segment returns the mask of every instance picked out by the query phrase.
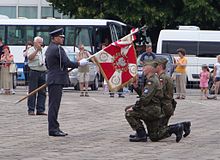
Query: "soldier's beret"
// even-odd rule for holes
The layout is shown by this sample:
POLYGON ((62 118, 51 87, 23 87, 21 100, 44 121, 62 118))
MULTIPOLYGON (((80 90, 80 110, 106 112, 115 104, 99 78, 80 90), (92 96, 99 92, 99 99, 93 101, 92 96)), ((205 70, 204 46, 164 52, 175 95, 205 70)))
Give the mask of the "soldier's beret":
POLYGON ((143 64, 144 66, 149 65, 155 68, 156 68, 158 64, 159 63, 154 60, 146 60, 146 62, 145 60, 143 64))
POLYGON ((58 36, 65 37, 63 33, 64 32, 63 28, 58 28, 60 29, 57 29, 49 33, 51 37, 57 37, 58 36))
POLYGON ((162 57, 159 57, 154 60, 159 64, 161 64, 166 65, 168 61, 166 58, 162 57))

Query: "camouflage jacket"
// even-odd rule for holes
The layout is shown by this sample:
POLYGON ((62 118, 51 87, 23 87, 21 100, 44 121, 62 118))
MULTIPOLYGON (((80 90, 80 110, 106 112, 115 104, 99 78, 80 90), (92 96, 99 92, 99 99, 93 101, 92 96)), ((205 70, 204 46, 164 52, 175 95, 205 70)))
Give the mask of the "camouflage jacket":
POLYGON ((155 74, 153 75, 147 79, 142 93, 141 94, 141 89, 137 88, 136 91, 140 96, 140 98, 136 103, 134 107, 134 109, 142 108, 143 109, 148 106, 154 105, 159 106, 161 106, 161 102, 160 100, 163 96, 163 94, 162 89, 158 78, 155 74))
POLYGON ((173 114, 175 107, 173 103, 175 102, 176 103, 174 99, 173 98, 173 93, 174 89, 173 80, 167 75, 165 74, 167 73, 163 73, 159 75, 160 84, 161 84, 163 92, 163 98, 161 100, 162 109, 165 114, 165 115, 170 116, 173 114))
POLYGON ((173 98, 173 91, 174 89, 173 84, 173 80, 167 75, 165 74, 167 73, 163 73, 159 75, 160 84, 161 84, 163 92, 163 96, 162 101, 164 103, 171 103, 173 98))

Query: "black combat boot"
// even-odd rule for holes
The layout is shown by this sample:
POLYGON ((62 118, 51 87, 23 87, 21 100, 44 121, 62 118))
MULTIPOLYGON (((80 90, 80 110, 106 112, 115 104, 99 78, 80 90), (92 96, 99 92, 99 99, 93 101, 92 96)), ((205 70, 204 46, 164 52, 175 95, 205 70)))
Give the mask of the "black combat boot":
POLYGON ((144 128, 139 128, 141 129, 137 129, 136 132, 136 136, 132 137, 129 138, 130 142, 146 142, 147 141, 147 137, 146 132, 144 128))
MULTIPOLYGON (((137 133, 133 134, 131 134, 130 133, 129 138, 133 138, 137 136, 137 133)), ((146 134, 147 138, 149 136, 147 132, 146 134)))
POLYGON ((137 136, 137 133, 133 134, 131 134, 130 133, 129 138, 133 138, 137 136))
POLYGON ((185 122, 182 122, 183 126, 183 129, 185 133, 184 133, 183 137, 187 137, 190 133, 191 131, 190 126, 191 128, 191 122, 189 121, 185 122))
POLYGON ((176 123, 178 124, 170 125, 168 131, 171 136, 173 133, 176 135, 176 142, 179 142, 181 140, 183 132, 183 124, 181 123, 176 123))

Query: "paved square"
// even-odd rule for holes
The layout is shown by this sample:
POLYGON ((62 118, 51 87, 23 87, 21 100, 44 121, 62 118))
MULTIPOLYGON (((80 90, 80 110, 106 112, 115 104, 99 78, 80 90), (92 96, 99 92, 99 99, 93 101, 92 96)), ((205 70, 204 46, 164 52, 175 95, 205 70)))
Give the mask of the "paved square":
POLYGON ((220 159, 220 100, 200 100, 198 96, 187 95, 186 100, 178 100, 175 116, 171 118, 170 123, 174 123, 189 120, 192 122, 192 133, 187 137, 182 139, 180 143, 176 143, 174 135, 166 139, 159 142, 150 142, 132 143, 128 141, 128 137, 132 132, 124 117, 124 110, 125 106, 135 103, 137 99, 135 94, 126 95, 126 98, 118 98, 116 94, 114 98, 110 98, 108 94, 104 94, 100 91, 90 93, 90 97, 79 97, 79 92, 73 91, 65 91, 63 95, 62 104, 60 109, 59 118, 61 129, 69 134, 67 137, 49 137, 47 131, 47 116, 27 116, 26 100, 16 105, 14 103, 26 94, 24 87, 18 87, 16 94, 10 96, 0 95, 0 102, 1 106, 0 113, 0 160, 48 160, 52 159, 63 160, 138 160, 146 159, 148 160, 157 159, 162 160, 181 159, 188 160, 207 159, 211 160, 216 159, 220 159))

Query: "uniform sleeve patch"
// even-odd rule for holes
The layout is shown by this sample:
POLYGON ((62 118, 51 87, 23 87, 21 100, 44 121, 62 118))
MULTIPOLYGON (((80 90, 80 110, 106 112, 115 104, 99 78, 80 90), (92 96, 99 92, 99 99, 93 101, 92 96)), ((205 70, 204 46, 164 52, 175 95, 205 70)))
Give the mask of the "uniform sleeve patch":
POLYGON ((146 87, 144 90, 144 94, 147 94, 148 93, 148 89, 146 87))
POLYGON ((151 85, 153 83, 149 81, 148 83, 147 81, 147 85, 151 85))

